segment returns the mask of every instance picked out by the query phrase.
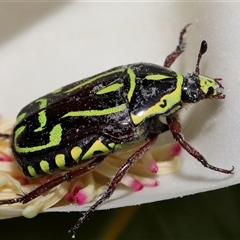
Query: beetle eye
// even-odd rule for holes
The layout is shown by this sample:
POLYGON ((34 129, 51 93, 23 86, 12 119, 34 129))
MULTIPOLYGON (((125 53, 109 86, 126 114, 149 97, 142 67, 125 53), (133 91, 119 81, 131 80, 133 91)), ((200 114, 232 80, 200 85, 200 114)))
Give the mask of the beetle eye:
POLYGON ((214 92, 214 88, 213 87, 209 87, 208 91, 206 95, 206 98, 209 98, 213 96, 214 92))
POLYGON ((193 89, 189 89, 189 91, 187 91, 187 94, 190 101, 190 103, 194 103, 199 101, 200 99, 200 94, 198 93, 200 93, 198 89, 194 90, 193 89))
POLYGON ((190 86, 189 87, 183 88, 182 95, 182 101, 188 103, 195 103, 199 101, 200 99, 200 92, 198 88, 194 89, 190 86))

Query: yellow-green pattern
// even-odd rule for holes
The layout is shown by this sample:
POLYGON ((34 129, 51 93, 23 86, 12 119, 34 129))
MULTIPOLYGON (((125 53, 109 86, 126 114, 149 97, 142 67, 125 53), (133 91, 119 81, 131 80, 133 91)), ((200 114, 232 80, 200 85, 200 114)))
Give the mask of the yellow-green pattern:
POLYGON ((80 81, 61 87, 54 91, 34 101, 22 109, 18 115, 17 123, 14 129, 13 142, 13 153, 16 159, 22 159, 19 162, 22 169, 25 174, 30 177, 37 177, 59 171, 63 168, 70 168, 101 155, 106 155, 112 152, 117 151, 147 136, 149 129, 147 124, 143 124, 156 115, 166 115, 169 113, 181 108, 181 90, 184 79, 182 75, 160 66, 146 63, 140 63, 121 66, 80 81))

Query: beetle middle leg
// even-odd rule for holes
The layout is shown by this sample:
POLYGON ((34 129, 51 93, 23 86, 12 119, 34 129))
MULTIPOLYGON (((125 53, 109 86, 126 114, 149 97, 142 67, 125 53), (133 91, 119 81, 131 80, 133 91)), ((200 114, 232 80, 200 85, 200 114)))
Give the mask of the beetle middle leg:
POLYGON ((116 188, 119 183, 131 166, 135 164, 154 144, 157 140, 158 134, 153 134, 146 144, 144 145, 133 154, 126 162, 117 172, 109 184, 106 190, 103 194, 87 211, 83 213, 83 215, 77 222, 69 231, 69 233, 73 233, 74 236, 75 232, 84 221, 88 218, 90 214, 94 212, 96 208, 100 205, 106 200, 111 197, 116 188))
POLYGON ((183 36, 186 32, 187 31, 187 27, 191 25, 192 24, 189 24, 187 25, 181 30, 179 38, 179 43, 174 51, 166 57, 164 64, 164 68, 165 67, 169 68, 174 62, 180 54, 184 51, 186 43, 185 42, 183 38, 183 36))
POLYGON ((208 162, 201 153, 200 153, 195 149, 187 142, 185 141, 181 132, 181 125, 179 121, 178 120, 177 116, 173 115, 175 116, 170 116, 166 117, 167 122, 169 126, 169 128, 174 138, 186 151, 200 162, 203 166, 212 170, 228 174, 232 174, 234 169, 234 167, 230 170, 220 168, 210 165, 208 162))

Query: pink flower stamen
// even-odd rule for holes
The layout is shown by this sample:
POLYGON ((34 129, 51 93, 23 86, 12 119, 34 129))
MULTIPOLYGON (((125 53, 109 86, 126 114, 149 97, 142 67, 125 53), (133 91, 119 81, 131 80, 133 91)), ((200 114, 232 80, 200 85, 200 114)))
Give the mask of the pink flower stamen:
POLYGON ((121 183, 135 191, 138 191, 142 189, 143 188, 143 184, 137 180, 133 177, 128 174, 126 174, 123 178, 121 182, 121 183))
POLYGON ((157 163, 153 160, 155 159, 149 159, 148 164, 148 169, 153 173, 157 173, 158 172, 158 168, 157 163))
POLYGON ((16 177, 15 179, 19 181, 22 186, 28 185, 29 184, 29 180, 27 178, 23 177, 16 177))
POLYGON ((142 189, 143 187, 143 185, 138 181, 134 179, 131 184, 130 186, 134 191, 138 191, 142 189))
POLYGON ((157 180, 149 178, 139 177, 136 176, 136 179, 140 182, 145 186, 147 186, 154 187, 159 185, 159 182, 157 180))
POLYGON ((69 202, 74 202, 73 194, 71 192, 67 192, 64 197, 65 200, 69 202))
POLYGON ((173 143, 172 145, 171 143, 171 148, 172 148, 170 153, 170 157, 174 157, 179 155, 181 153, 181 149, 182 149, 180 145, 177 143, 173 143))
POLYGON ((87 195, 84 191, 80 190, 78 193, 73 196, 73 198, 77 204, 81 205, 87 202, 88 195, 87 197, 87 195))
POLYGON ((158 169, 157 163, 155 161, 152 156, 150 152, 148 152, 142 157, 142 161, 143 163, 149 171, 153 173, 157 173, 158 169))
POLYGON ((5 162, 10 162, 13 160, 8 156, 0 156, 0 161, 5 162))
POLYGON ((83 187, 79 185, 76 185, 73 190, 72 192, 73 196, 76 195, 79 191, 83 189, 83 187))

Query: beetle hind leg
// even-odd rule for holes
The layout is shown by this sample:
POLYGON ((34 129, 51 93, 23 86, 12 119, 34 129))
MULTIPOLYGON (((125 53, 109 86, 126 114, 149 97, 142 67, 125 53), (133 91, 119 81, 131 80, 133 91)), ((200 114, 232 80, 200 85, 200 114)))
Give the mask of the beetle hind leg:
POLYGON ((166 57, 164 64, 164 68, 165 67, 169 68, 175 61, 180 54, 184 51, 186 44, 186 42, 185 42, 183 37, 187 30, 187 26, 188 27, 192 24, 189 24, 187 25, 181 30, 179 38, 179 43, 174 51, 166 57))

